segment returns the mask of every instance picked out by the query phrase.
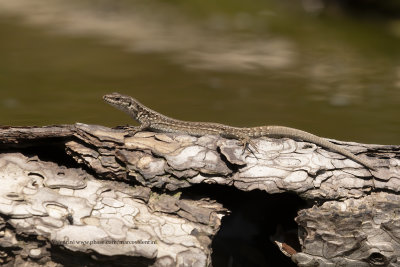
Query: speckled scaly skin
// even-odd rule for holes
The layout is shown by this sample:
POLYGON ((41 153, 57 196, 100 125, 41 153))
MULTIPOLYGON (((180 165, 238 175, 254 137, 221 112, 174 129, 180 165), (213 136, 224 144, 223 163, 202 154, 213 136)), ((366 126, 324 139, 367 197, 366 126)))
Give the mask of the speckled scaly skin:
POLYGON ((104 95, 103 99, 111 105, 127 113, 141 125, 137 131, 148 129, 164 132, 177 133, 182 133, 197 136, 208 135, 218 135, 222 137, 240 140, 245 145, 250 144, 256 149, 250 138, 256 138, 265 136, 270 137, 285 137, 307 141, 341 154, 370 169, 374 169, 369 162, 355 155, 349 151, 322 138, 307 132, 289 127, 279 126, 264 126, 247 128, 235 127, 217 123, 209 122, 196 122, 177 120, 161 114, 145 106, 135 99, 129 96, 122 95, 118 93, 104 95))

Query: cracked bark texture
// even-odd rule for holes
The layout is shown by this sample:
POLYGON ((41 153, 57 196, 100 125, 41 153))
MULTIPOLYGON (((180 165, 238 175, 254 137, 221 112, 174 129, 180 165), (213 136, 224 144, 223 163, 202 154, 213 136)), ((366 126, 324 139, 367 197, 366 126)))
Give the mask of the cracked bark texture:
POLYGON ((262 190, 269 194, 291 192, 308 201, 309 207, 299 211, 296 219, 301 250, 297 251, 278 234, 274 236, 274 240, 283 253, 300 266, 400 266, 399 190, 400 186, 400 146, 362 144, 329 140, 372 162, 376 170, 369 170, 342 155, 329 151, 314 144, 285 138, 276 139, 266 138, 254 139, 258 151, 243 151, 243 147, 236 141, 213 136, 195 137, 191 136, 150 132, 140 132, 131 137, 129 127, 113 129, 94 125, 77 124, 43 127, 0 127, 0 143, 3 148, 0 160, 0 178, 3 183, 0 209, 3 219, 0 243, 4 253, 0 258, 5 262, 34 263, 43 264, 54 261, 50 254, 59 249, 66 252, 92 254, 105 261, 123 255, 143 266, 157 266, 185 265, 210 266, 211 242, 220 225, 220 220, 227 211, 220 204, 208 199, 192 200, 156 193, 161 190, 178 191, 196 184, 215 184, 234 187, 243 191, 262 190), (84 169, 68 168, 16 153, 33 145, 44 145, 56 143, 84 169), (79 240, 156 240, 154 245, 78 245, 60 241, 79 240))

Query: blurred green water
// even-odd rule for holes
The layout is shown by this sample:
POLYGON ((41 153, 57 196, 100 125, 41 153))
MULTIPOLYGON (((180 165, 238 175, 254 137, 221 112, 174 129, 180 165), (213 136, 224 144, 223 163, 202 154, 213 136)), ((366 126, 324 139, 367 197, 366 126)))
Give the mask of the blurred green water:
POLYGON ((332 138, 382 144, 397 144, 400 136, 400 65, 398 25, 396 21, 373 18, 359 18, 344 14, 323 15, 306 12, 301 8, 288 6, 271 1, 251 1, 245 5, 237 2, 212 5, 197 1, 176 1, 172 3, 153 1, 148 5, 135 1, 104 1, 97 5, 90 5, 94 1, 87 1, 83 4, 54 6, 54 10, 40 9, 40 1, 49 9, 53 4, 39 0, 33 10, 22 0, 20 6, 9 6, 0 1, 0 125, 40 125, 82 122, 112 126, 133 123, 130 118, 102 102, 101 95, 114 91, 129 94, 156 110, 179 119, 198 121, 213 121, 240 126, 250 126, 272 124, 291 126, 332 138))

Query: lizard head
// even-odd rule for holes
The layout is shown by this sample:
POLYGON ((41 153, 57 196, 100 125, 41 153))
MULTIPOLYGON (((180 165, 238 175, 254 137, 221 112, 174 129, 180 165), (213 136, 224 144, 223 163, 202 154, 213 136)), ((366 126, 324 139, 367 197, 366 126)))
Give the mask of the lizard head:
POLYGON ((104 101, 118 109, 123 111, 127 113, 136 119, 137 116, 140 110, 140 105, 138 101, 131 97, 130 96, 122 95, 118 93, 112 93, 103 96, 104 101))

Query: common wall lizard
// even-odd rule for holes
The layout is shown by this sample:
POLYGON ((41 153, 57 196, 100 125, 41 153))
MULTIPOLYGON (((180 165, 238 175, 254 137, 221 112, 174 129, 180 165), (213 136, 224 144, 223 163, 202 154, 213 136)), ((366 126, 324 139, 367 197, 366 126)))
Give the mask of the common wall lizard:
POLYGON ((341 154, 366 167, 373 170, 373 166, 365 160, 355 155, 349 151, 322 138, 304 131, 292 128, 281 126, 265 126, 246 128, 228 126, 223 124, 208 122, 193 122, 174 119, 159 113, 147 107, 132 97, 115 93, 104 95, 103 99, 111 105, 127 113, 141 125, 135 132, 141 131, 147 129, 164 132, 177 133, 182 133, 196 136, 207 135, 218 135, 222 137, 236 139, 240 141, 245 145, 250 144, 256 149, 250 138, 269 137, 287 137, 313 143, 341 154))

